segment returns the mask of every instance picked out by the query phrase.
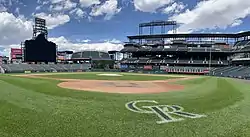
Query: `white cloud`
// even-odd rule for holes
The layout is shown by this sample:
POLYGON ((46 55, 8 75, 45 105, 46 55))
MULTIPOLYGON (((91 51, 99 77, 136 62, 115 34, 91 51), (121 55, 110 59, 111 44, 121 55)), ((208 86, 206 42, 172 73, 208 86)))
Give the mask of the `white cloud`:
POLYGON ((19 16, 20 12, 20 8, 17 7, 15 10, 15 14, 16 12, 19 16))
POLYGON ((121 11, 121 8, 118 8, 118 1, 116 0, 109 0, 105 1, 102 5, 98 5, 98 6, 92 8, 92 10, 90 14, 92 16, 98 16, 105 15, 105 19, 104 17, 105 20, 110 20, 113 16, 121 11))
POLYGON ((70 14, 74 14, 77 16, 75 17, 79 19, 80 18, 82 18, 86 16, 86 11, 85 13, 82 9, 78 8, 73 9, 75 10, 70 11, 70 14))
POLYGON ((169 19, 175 20, 179 23, 181 23, 179 30, 184 31, 190 31, 206 29, 210 29, 221 28, 225 29, 233 24, 237 26, 237 23, 235 24, 235 21, 240 22, 250 14, 250 1, 248 0, 205 0, 207 1, 202 1, 197 4, 196 7, 191 10, 187 10, 179 15, 175 15, 169 19))
POLYGON ((64 4, 64 8, 67 9, 71 9, 76 7, 77 3, 75 3, 69 0, 66 0, 64 4))
POLYGON ((52 5, 53 4, 60 3, 66 0, 51 0, 52 5))
POLYGON ((115 39, 110 39, 112 40, 105 40, 105 42, 110 42, 111 43, 118 44, 123 43, 119 40, 115 39))
POLYGON ((37 0, 37 4, 40 4, 45 5, 49 3, 51 1, 47 0, 37 0))
POLYGON ((43 7, 40 5, 36 7, 35 10, 39 10, 43 7))
POLYGON ((70 21, 70 17, 68 15, 62 14, 47 14, 42 12, 42 13, 35 14, 36 17, 42 18, 46 20, 46 22, 48 29, 52 29, 56 27, 64 24, 70 21))
POLYGON ((70 10, 76 7, 77 5, 77 3, 73 2, 70 0, 53 0, 51 1, 52 5, 50 5, 50 10, 55 11, 57 11, 70 10))
POLYGON ((62 11, 64 9, 63 5, 50 5, 49 8, 50 11, 62 11))
POLYGON ((173 13, 178 13, 182 11, 186 6, 182 3, 177 3, 175 2, 169 6, 166 7, 161 11, 166 14, 173 13))
POLYGON ((4 12, 0 12, 0 34, 1 50, 1 54, 8 56, 9 56, 9 52, 11 47, 19 47, 20 49, 20 43, 27 39, 30 39, 32 36, 32 26, 33 22, 31 20, 27 20, 24 16, 19 16, 17 17, 12 14, 13 13, 4 12))
POLYGON ((233 27, 241 25, 243 22, 242 20, 237 19, 235 20, 234 21, 231 25, 233 27))
POLYGON ((172 0, 134 0, 134 5, 135 9, 140 11, 147 12, 156 12, 156 10, 165 6, 172 3, 172 0))
POLYGON ((77 9, 76 11, 76 15, 79 17, 83 17, 85 13, 85 11, 84 13, 81 9, 77 9))
POLYGON ((13 45, 9 45, 2 47, 4 48, 1 52, 0 50, 0 55, 8 56, 9 58, 10 54, 11 48, 21 48, 20 44, 11 44, 13 45))
POLYGON ((32 21, 30 21, 24 18, 23 16, 15 17, 13 14, 5 12, 1 12, 0 15, 0 37, 1 45, 19 44, 22 41, 28 38, 31 38, 32 34, 32 21))
POLYGON ((60 36, 62 37, 53 38, 49 38, 50 41, 55 42, 58 46, 60 51, 61 50, 70 50, 77 51, 90 50, 103 51, 107 51, 105 52, 112 50, 121 50, 123 48, 123 44, 119 43, 117 44, 109 42, 90 43, 74 43, 65 38, 66 37, 60 36))
POLYGON ((42 5, 45 5, 49 3, 49 1, 44 1, 43 0, 42 5))
POLYGON ((97 5, 101 3, 99 0, 80 0, 79 2, 81 6, 82 7, 86 7, 84 8, 89 7, 93 5, 97 5))
POLYGON ((83 40, 80 41, 86 43, 88 43, 92 41, 88 39, 87 39, 83 40))

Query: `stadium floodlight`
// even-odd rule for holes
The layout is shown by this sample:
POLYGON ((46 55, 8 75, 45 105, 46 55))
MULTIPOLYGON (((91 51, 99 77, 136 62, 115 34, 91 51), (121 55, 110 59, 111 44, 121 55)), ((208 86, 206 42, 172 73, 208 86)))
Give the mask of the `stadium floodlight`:
POLYGON ((48 31, 46 25, 46 20, 41 18, 36 17, 35 20, 35 25, 33 25, 33 39, 35 39, 38 35, 42 33, 43 34, 44 34, 46 39, 47 39, 48 33, 48 31))

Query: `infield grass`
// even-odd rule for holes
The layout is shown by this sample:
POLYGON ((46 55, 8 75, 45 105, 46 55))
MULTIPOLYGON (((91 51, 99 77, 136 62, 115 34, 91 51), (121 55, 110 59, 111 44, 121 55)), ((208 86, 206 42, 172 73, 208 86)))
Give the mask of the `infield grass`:
POLYGON ((97 75, 103 73, 73 73, 71 74, 65 74, 47 75, 40 75, 38 76, 45 77, 53 78, 64 79, 78 79, 95 80, 124 80, 141 81, 159 80, 163 80, 179 78, 181 77, 175 76, 161 76, 153 75, 155 76, 150 76, 143 74, 145 75, 137 75, 126 73, 104 73, 107 74, 117 74, 122 76, 111 76, 97 75))
POLYGON ((146 137, 144 136, 153 137, 250 137, 250 85, 237 80, 209 77, 205 77, 200 79, 183 81, 177 83, 189 86, 183 91, 155 94, 140 95, 108 94, 104 93, 76 91, 68 89, 63 89, 56 86, 60 81, 52 80, 15 77, 0 75, 0 136, 3 137, 146 137), (156 123, 159 119, 155 114, 141 114, 129 111, 125 106, 126 103, 135 100, 154 100, 163 105, 169 105, 173 104, 182 106, 186 111, 201 114, 205 114, 207 117, 196 119, 186 119, 182 121, 173 123, 161 124, 156 123))

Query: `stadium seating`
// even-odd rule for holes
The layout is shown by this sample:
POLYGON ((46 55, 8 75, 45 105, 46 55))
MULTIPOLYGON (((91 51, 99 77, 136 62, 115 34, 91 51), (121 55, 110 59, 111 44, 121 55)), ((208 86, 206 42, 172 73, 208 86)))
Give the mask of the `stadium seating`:
POLYGON ((240 48, 235 51, 240 52, 245 52, 243 51, 249 52, 250 50, 250 45, 246 45, 246 46, 240 48))
POLYGON ((170 66, 172 67, 168 67, 167 70, 168 73, 176 73, 191 74, 204 74, 208 73, 208 68, 206 67, 190 67, 174 66, 170 66))
POLYGON ((86 58, 91 58, 93 60, 111 60, 111 59, 108 53, 104 52, 94 51, 81 51, 83 52, 79 52, 73 53, 71 58, 73 59, 86 58))
POLYGON ((4 73, 4 69, 0 66, 0 73, 4 73))
POLYGON ((232 66, 228 67, 225 67, 217 68, 211 71, 211 74, 215 76, 227 77, 238 78, 249 79, 250 77, 250 67, 244 66, 232 66))
POLYGON ((1 65, 0 65, 6 73, 24 73, 25 71, 38 72, 67 72, 82 71, 90 70, 91 66, 90 64, 3 64, 1 65))
POLYGON ((134 47, 127 47, 123 48, 120 52, 122 53, 129 52, 134 52, 140 50, 138 48, 134 47))

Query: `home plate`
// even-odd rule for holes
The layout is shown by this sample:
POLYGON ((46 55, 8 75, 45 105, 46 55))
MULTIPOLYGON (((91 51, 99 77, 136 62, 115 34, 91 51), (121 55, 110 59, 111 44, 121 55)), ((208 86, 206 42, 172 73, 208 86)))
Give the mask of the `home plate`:
POLYGON ((124 75, 116 74, 98 74, 96 75, 103 76, 122 76, 124 75))

